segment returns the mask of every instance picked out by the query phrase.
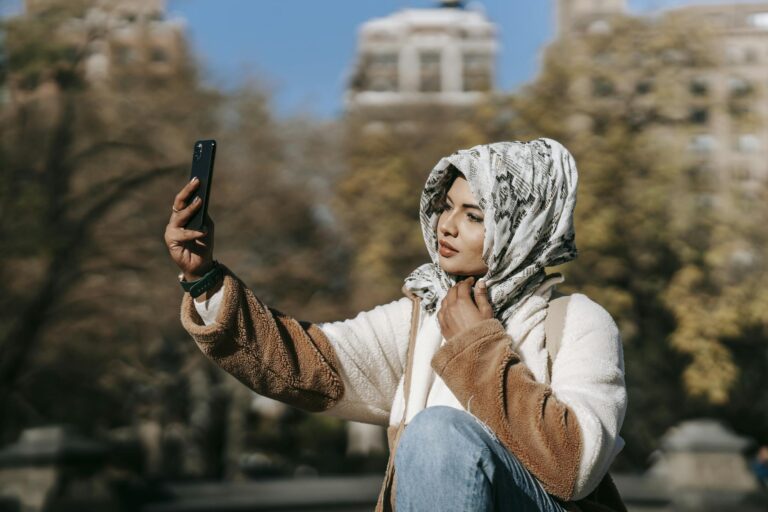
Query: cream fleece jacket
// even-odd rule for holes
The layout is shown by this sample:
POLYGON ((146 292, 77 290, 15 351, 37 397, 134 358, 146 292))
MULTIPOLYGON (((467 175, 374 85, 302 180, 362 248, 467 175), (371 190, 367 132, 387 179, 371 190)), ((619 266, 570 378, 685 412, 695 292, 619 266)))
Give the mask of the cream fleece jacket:
MULTIPOLYGON (((627 398, 624 380, 623 352, 618 327, 608 312, 585 295, 577 293, 572 295, 567 309, 561 346, 553 365, 551 382, 546 368, 547 357, 542 324, 538 323, 539 328, 525 329, 525 323, 536 324, 537 315, 545 314, 549 294, 544 292, 532 297, 521 311, 519 321, 512 321, 506 333, 511 337, 514 349, 537 382, 548 384, 556 398, 570 408, 576 418, 581 434, 581 454, 573 495, 574 501, 583 498, 596 488, 625 443, 619 434, 626 410, 627 398)), ((412 300, 406 297, 361 313, 349 320, 317 324, 331 343, 341 365, 340 372, 344 387, 344 395, 337 403, 322 413, 345 419, 383 425, 396 425, 402 416, 404 402, 403 385, 412 309, 412 300)), ((464 410, 461 403, 440 377, 433 372, 426 405, 447 405, 464 410)), ((223 288, 204 302, 195 302, 195 308, 206 326, 215 323, 224 292, 223 288)), ((417 347, 414 365, 414 375, 429 373, 431 369, 417 365, 420 355, 417 347)), ((419 320, 419 329, 429 328, 430 318, 419 320)), ((421 360, 429 362, 433 353, 421 354, 421 360)))

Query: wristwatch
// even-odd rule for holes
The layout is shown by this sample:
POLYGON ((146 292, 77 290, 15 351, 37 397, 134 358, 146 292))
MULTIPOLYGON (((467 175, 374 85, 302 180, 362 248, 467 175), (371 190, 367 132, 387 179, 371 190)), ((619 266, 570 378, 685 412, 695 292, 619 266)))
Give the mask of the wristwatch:
POLYGON ((179 281, 181 286, 185 292, 189 292, 192 297, 195 298, 209 290, 215 286, 223 275, 223 267, 214 259, 212 268, 200 279, 193 281, 185 281, 183 273, 179 273, 179 281))

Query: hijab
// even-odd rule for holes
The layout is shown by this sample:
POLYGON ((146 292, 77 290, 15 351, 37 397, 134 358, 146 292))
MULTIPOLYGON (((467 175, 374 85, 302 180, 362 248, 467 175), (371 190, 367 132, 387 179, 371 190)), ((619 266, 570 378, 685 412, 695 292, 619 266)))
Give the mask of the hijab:
POLYGON ((405 288, 420 298, 422 306, 428 313, 434 313, 450 288, 458 282, 457 278, 444 272, 439 265, 437 223, 441 212, 439 207, 451 183, 451 164, 462 172, 484 215, 485 232, 482 257, 489 270, 484 277, 495 316, 505 324, 548 277, 544 269, 575 259, 577 254, 573 221, 578 177, 575 161, 569 151, 556 140, 542 138, 528 142, 496 142, 458 151, 441 159, 429 174, 420 199, 420 224, 431 261, 415 269, 405 280, 405 288))

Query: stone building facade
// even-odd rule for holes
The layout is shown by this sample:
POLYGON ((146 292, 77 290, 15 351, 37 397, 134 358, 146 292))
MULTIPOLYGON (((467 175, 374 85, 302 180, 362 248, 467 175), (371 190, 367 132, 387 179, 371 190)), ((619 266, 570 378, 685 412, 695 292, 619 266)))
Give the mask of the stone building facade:
MULTIPOLYGON (((109 78, 115 70, 135 65, 145 66, 155 76, 168 76, 176 73, 184 60, 185 44, 183 20, 167 20, 165 0, 99 0, 88 9, 83 17, 74 19, 62 29, 60 37, 71 41, 73 45, 86 44, 84 64, 84 73, 90 83, 97 84, 109 78)), ((34 15, 45 9, 56 0, 25 0, 25 15, 34 15)))
MULTIPOLYGON (((690 130, 686 134, 685 150, 700 166, 717 174, 720 184, 736 184, 744 194, 758 195, 768 180, 768 62, 768 1, 751 3, 691 5, 651 13, 651 17, 676 17, 706 28, 715 39, 714 65, 704 69, 692 70, 687 74, 690 130)), ((575 38, 588 34, 610 31, 612 17, 629 15, 626 0, 558 0, 556 13, 557 33, 558 39, 575 38)))
POLYGON ((496 52, 498 48, 495 25, 488 20, 482 12, 465 8, 460 1, 444 1, 434 8, 401 10, 389 16, 368 21, 360 27, 356 61, 345 96, 346 110, 396 106, 433 104, 462 107, 475 104, 494 88, 496 52))

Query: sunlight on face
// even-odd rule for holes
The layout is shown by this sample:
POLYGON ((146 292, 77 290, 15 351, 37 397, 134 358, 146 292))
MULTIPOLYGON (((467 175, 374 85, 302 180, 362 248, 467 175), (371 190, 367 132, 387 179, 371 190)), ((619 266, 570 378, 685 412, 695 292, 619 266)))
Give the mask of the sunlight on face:
POLYGON ((465 276, 483 276, 488 270, 482 258, 484 235, 483 212, 477 204, 467 181, 460 175, 454 181, 446 196, 443 210, 438 219, 437 231, 439 255, 439 263, 442 269, 449 274, 465 276))

